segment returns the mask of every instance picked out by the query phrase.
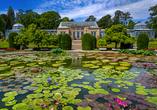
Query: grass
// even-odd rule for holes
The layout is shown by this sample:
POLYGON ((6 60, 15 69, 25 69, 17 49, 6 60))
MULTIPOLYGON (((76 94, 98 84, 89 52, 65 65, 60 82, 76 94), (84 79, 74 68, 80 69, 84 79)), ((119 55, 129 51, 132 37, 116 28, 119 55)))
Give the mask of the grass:
POLYGON ((5 40, 3 41, 2 42, 0 38, 0 48, 9 48, 9 43, 5 40))

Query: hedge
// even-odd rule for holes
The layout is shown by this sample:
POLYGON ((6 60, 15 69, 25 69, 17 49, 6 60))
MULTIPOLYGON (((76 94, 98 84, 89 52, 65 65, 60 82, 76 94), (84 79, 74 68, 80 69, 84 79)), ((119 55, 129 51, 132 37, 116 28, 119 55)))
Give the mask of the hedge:
POLYGON ((63 35, 64 34, 58 34, 58 48, 61 48, 61 39, 63 35))
POLYGON ((93 39, 91 34, 87 33, 86 33, 81 37, 82 43, 82 50, 93 50, 93 39))
POLYGON ((143 48, 148 48, 149 38, 147 34, 146 33, 142 33, 138 36, 137 40, 137 44, 138 50, 145 49, 143 48))
POLYGON ((65 50, 71 50, 72 42, 71 36, 68 34, 64 34, 61 38, 61 48, 65 50))
POLYGON ((20 49, 20 45, 17 45, 13 43, 14 41, 14 37, 19 34, 15 32, 11 32, 9 35, 8 39, 9 41, 9 48, 13 48, 20 49))

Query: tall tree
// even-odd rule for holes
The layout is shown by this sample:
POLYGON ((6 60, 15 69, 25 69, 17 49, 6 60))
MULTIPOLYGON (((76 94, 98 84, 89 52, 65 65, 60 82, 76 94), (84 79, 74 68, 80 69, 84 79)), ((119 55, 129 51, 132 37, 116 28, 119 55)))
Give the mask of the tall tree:
POLYGON ((16 13, 16 22, 19 23, 23 24, 24 11, 23 9, 19 9, 19 11, 20 12, 16 13))
POLYGON ((2 30, 3 33, 4 31, 5 27, 4 29, 6 23, 2 18, 0 14, 0 34, 2 30))
POLYGON ((31 24, 33 23, 38 25, 37 26, 39 27, 38 20, 39 18, 40 20, 40 15, 36 12, 34 12, 28 13, 28 11, 26 15, 24 15, 23 20, 23 25, 26 27, 31 24))
POLYGON ((63 22, 69 22, 69 18, 67 17, 65 17, 60 20, 63 22))
POLYGON ((128 12, 124 13, 123 12, 123 16, 124 22, 125 22, 124 27, 127 27, 127 24, 128 20, 132 19, 134 17, 129 16, 132 15, 128 12))
POLYGON ((11 26, 9 26, 9 29, 11 29, 13 24, 15 23, 15 14, 13 8, 10 6, 9 6, 7 14, 10 21, 11 26))
POLYGON ((70 22, 74 22, 74 19, 71 19, 70 22))
POLYGON ((90 15, 89 18, 88 18, 84 21, 95 21, 97 19, 92 15, 90 15))
POLYGON ((129 25, 128 23, 127 29, 133 29, 135 24, 137 24, 131 20, 129 20, 129 25))
POLYGON ((115 12, 115 16, 113 18, 114 22, 113 23, 114 25, 119 24, 123 24, 123 20, 122 22, 123 18, 123 12, 119 10, 116 10, 115 12))
POLYGON ((111 15, 110 14, 106 14, 108 15, 104 16, 97 22, 98 26, 104 29, 106 28, 110 28, 112 26, 112 22, 111 15))
POLYGON ((53 28, 51 29, 57 29, 58 26, 61 20, 59 19, 61 18, 58 12, 52 11, 47 11, 49 12, 44 12, 41 14, 41 18, 46 18, 52 21, 53 27, 52 25, 53 28))
POLYGON ((7 14, 1 14, 2 19, 6 22, 6 24, 4 28, 6 29, 10 29, 8 28, 11 27, 10 21, 7 14))
POLYGON ((157 3, 155 6, 151 7, 150 8, 148 11, 151 11, 150 16, 148 19, 149 19, 150 25, 151 28, 155 29, 155 37, 157 37, 157 3))

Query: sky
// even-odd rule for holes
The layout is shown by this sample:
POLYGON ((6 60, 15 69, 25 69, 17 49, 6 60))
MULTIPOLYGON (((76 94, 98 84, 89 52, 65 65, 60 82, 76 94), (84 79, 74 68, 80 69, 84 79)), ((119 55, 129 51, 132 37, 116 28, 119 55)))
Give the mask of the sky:
POLYGON ((154 6, 157 4, 157 0, 0 0, 0 14, 7 14, 7 13, 9 6, 13 6, 11 7, 13 8, 15 13, 18 12, 19 9, 23 9, 25 11, 30 9, 39 14, 40 14, 47 11, 53 11, 58 12, 62 19, 64 17, 69 17, 69 19, 73 19, 78 22, 85 21, 90 15, 94 15, 95 18, 96 16, 96 21, 100 20, 102 17, 108 14, 109 14, 113 17, 114 17, 114 13, 116 10, 120 10, 124 12, 130 12, 130 13, 133 18, 132 20, 136 23, 139 21, 144 22, 146 21, 149 16, 150 12, 148 11, 150 7, 154 6))

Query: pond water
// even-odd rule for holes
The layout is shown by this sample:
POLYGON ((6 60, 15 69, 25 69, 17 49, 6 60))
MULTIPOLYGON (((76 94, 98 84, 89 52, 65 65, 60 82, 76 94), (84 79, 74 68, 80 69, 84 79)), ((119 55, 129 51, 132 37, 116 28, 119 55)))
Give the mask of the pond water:
POLYGON ((55 57, 49 56, 44 56, 42 57, 34 55, 22 55, 2 56, 0 60, 1 61, 0 68, 1 79, 0 80, 0 109, 5 108, 9 110, 15 109, 16 110, 24 110, 28 109, 37 110, 49 110, 53 107, 57 110, 110 110, 135 110, 139 109, 152 110, 156 110, 157 105, 157 91, 156 68, 156 57, 138 56, 127 56, 123 54, 97 53, 73 53, 68 56, 64 56, 60 55, 55 57), (111 69, 113 65, 114 68, 123 67, 127 67, 122 69, 122 71, 111 69), (10 75, 9 71, 14 73, 14 75, 10 75), (59 105, 53 104, 59 101, 59 105), (49 107, 42 107, 44 105, 49 105, 49 107), (7 74, 4 78, 2 74, 7 74), (52 99, 57 99, 57 101, 52 101, 52 99), (125 64, 121 67, 120 64, 125 64), (44 104, 40 106, 41 102, 44 104), (48 77, 50 79, 48 82, 48 77), (128 65, 132 63, 132 65, 128 65))

